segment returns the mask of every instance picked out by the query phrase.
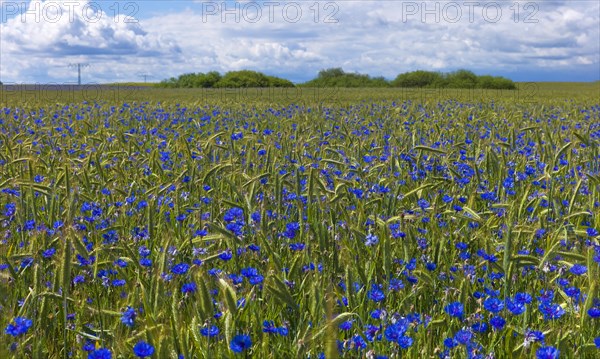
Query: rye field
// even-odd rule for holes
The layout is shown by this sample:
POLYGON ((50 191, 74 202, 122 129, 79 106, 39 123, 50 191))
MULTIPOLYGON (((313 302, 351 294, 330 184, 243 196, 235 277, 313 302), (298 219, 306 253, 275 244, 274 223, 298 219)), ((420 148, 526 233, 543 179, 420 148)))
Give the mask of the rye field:
POLYGON ((596 358, 600 356, 600 84, 545 84, 519 84, 519 90, 288 89, 200 90, 105 87, 80 90, 3 88, 0 106, 0 358, 530 358, 596 358))

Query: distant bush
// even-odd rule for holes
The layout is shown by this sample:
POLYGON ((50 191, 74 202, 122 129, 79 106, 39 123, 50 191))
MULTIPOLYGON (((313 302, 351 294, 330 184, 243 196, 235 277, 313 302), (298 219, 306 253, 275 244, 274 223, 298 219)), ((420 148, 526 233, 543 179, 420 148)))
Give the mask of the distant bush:
POLYGON ((161 81, 158 85, 159 87, 174 88, 237 88, 260 87, 293 87, 294 85, 291 81, 273 76, 269 76, 259 72, 247 70, 227 72, 224 76, 215 71, 205 73, 192 73, 180 75, 179 77, 161 81))
POLYGON ((419 70, 417 71, 409 72, 400 74, 392 81, 392 85, 396 87, 405 87, 409 88, 418 87, 429 87, 435 84, 439 84, 443 81, 443 77, 442 73, 419 70))
POLYGON ((494 77, 495 76, 486 75, 478 77, 477 86, 478 88, 493 89, 516 89, 516 85, 512 80, 498 76, 494 77))
POLYGON ((516 89, 516 86, 512 80, 506 78, 489 76, 490 75, 479 76, 468 70, 461 69, 447 74, 436 72, 425 71, 421 70, 400 74, 390 83, 396 87, 401 87, 412 88, 416 87, 433 88, 471 88, 494 89, 516 89))
POLYGON ((386 79, 382 77, 370 77, 369 75, 356 73, 346 73, 340 68, 331 68, 329 69, 321 70, 318 75, 318 77, 303 84, 301 86, 312 87, 349 87, 347 88, 356 87, 389 87, 390 85, 386 79))
MULTIPOLYGON (((516 89, 516 86, 512 80, 506 78, 487 75, 479 76, 468 70, 463 69, 448 73, 419 70, 400 74, 393 80, 389 81, 383 77, 372 77, 366 74, 344 72, 343 68, 330 68, 319 71, 318 76, 314 79, 299 85, 306 87, 379 88, 390 87, 417 88, 471 88, 494 89, 516 89)), ((156 86, 168 88, 241 88, 264 87, 294 87, 293 83, 289 80, 249 70, 227 72, 224 76, 215 71, 204 73, 188 73, 162 81, 156 86)))

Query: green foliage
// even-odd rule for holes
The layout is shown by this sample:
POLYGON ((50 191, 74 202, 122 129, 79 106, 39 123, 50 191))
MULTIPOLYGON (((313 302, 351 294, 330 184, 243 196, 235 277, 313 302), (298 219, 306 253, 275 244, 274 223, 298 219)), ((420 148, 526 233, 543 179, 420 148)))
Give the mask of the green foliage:
POLYGON ((367 74, 349 73, 340 68, 328 68, 330 69, 321 70, 316 78, 305 83, 301 86, 310 87, 377 88, 393 87, 410 88, 437 88, 470 89, 478 88, 483 89, 515 89, 516 85, 511 80, 502 77, 482 76, 478 76, 472 72, 464 69, 445 74, 444 73, 420 70, 399 74, 394 80, 389 81, 382 77, 371 77, 367 74))
MULTIPOLYGON (((394 80, 389 81, 383 77, 372 77, 366 74, 344 72, 343 68, 330 68, 319 71, 317 78, 300 85, 304 87, 328 87, 351 88, 385 88, 389 87, 416 88, 493 89, 516 89, 515 83, 510 79, 488 75, 478 76, 471 71, 462 69, 449 73, 444 73, 420 70, 399 74, 394 80)), ((191 73, 183 74, 176 78, 161 81, 156 87, 169 88, 253 88, 276 87, 294 87, 292 81, 250 70, 230 71, 223 76, 215 71, 205 73, 191 73)))
POLYGON ((419 70, 417 71, 409 72, 400 74, 392 81, 392 85, 396 87, 412 88, 415 87, 429 87, 438 84, 442 83, 443 77, 442 73, 419 70))
POLYGON ((471 71, 462 69, 454 72, 444 74, 444 73, 419 70, 400 74, 391 82, 393 86, 407 88, 445 88, 468 89, 516 89, 516 85, 512 80, 501 77, 495 77, 488 75, 478 76, 471 71))
POLYGON ((224 76, 215 71, 205 73, 193 73, 183 74, 176 78, 171 78, 160 82, 157 87, 172 88, 238 88, 283 87, 294 87, 293 83, 287 80, 273 76, 269 76, 259 72, 247 70, 227 72, 224 76))
POLYGON ((302 86, 309 87, 332 87, 353 88, 357 88, 361 87, 366 88, 370 88, 388 87, 390 86, 387 80, 382 77, 370 77, 369 75, 356 73, 349 73, 345 72, 340 68, 331 68, 329 69, 321 70, 318 75, 318 77, 303 84, 302 86))
POLYGON ((516 84, 512 80, 508 79, 498 76, 483 75, 478 77, 477 82, 477 87, 487 89, 516 89, 516 84))

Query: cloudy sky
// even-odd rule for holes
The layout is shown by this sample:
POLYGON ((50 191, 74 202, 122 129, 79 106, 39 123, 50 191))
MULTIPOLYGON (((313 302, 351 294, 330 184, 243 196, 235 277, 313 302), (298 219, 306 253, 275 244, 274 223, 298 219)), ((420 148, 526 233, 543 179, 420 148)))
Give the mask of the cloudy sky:
POLYGON ((575 1, 374 1, 193 1, 147 1, 0 0, 0 81, 7 83, 66 83, 78 80, 73 63, 90 64, 82 72, 83 83, 140 81, 142 74, 152 75, 150 80, 156 81, 184 73, 252 69, 300 82, 313 78, 320 69, 333 67, 392 79, 399 73, 419 69, 445 71, 467 68, 479 74, 503 75, 518 81, 600 81, 600 2, 595 0, 575 1))

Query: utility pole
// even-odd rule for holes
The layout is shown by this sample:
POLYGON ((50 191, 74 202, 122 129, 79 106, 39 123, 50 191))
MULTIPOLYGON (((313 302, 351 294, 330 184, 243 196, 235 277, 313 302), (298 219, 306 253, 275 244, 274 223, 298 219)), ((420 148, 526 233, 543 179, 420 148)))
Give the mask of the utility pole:
POLYGON ((69 67, 77 67, 78 75, 78 85, 81 85, 81 68, 89 67, 91 65, 84 63, 78 63, 76 64, 70 64, 69 67))
POLYGON ((144 79, 144 83, 147 83, 147 79, 152 77, 152 75, 140 73, 137 75, 141 77, 144 79))

